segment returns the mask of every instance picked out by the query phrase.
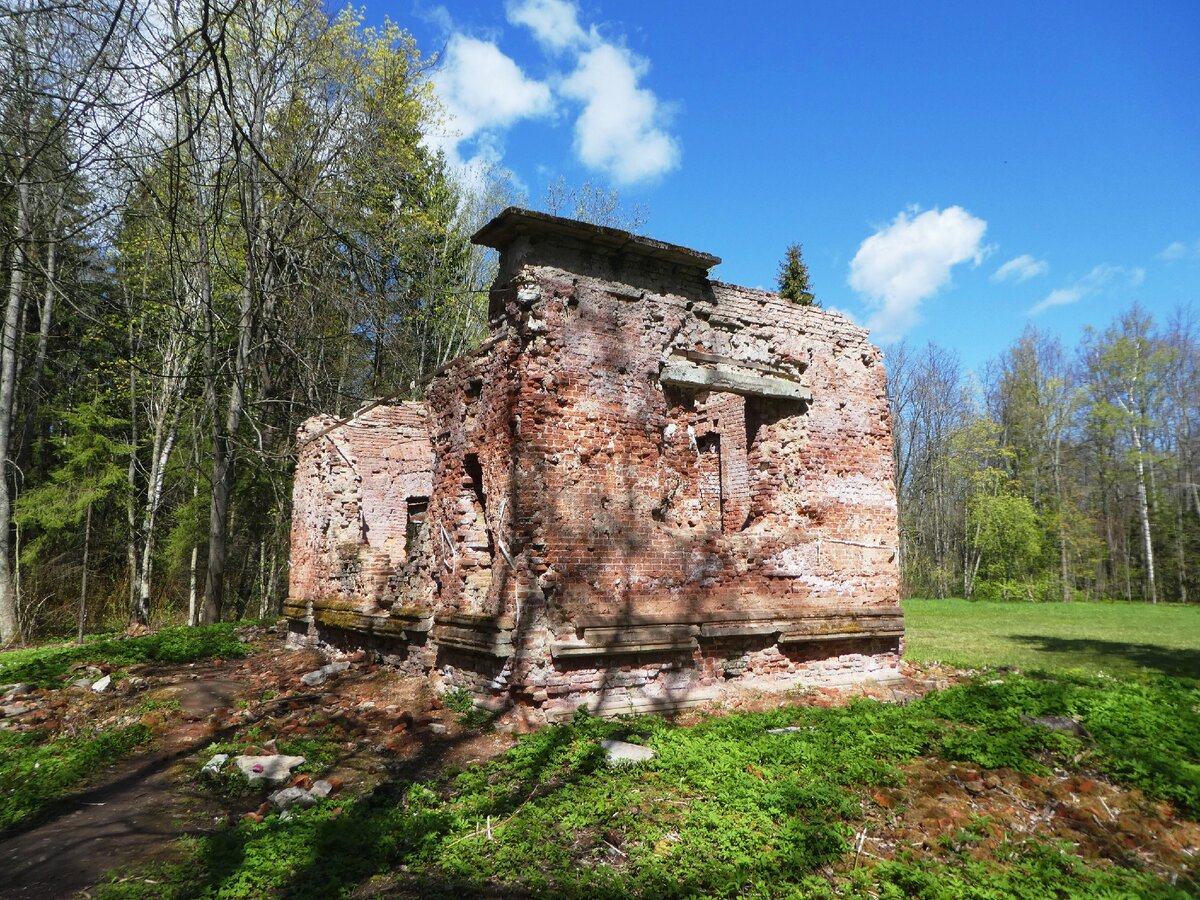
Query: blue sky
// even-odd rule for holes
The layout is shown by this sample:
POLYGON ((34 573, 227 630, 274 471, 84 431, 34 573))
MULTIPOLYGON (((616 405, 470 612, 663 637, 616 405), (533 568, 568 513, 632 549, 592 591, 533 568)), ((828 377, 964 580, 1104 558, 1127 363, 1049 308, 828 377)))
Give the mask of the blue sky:
POLYGON ((502 164, 535 200, 554 178, 602 183, 650 210, 646 233, 722 256, 718 278, 770 289, 787 243, 801 242, 820 301, 870 326, 877 340, 933 341, 956 349, 972 367, 1002 351, 1029 321, 1074 342, 1085 323, 1103 327, 1134 299, 1163 319, 1179 304, 1200 308, 1200 2, 984 4, 957 3, 657 2, 609 0, 517 0, 486 2, 375 0, 366 11, 372 20, 388 15, 415 35, 423 52, 443 55, 435 79, 453 128, 436 140, 454 160, 502 164))

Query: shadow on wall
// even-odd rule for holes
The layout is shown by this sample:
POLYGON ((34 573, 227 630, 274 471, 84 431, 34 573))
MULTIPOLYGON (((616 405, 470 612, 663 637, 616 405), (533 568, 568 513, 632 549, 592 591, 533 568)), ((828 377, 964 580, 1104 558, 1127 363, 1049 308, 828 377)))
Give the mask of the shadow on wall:
POLYGON ((1049 637, 1042 635, 1013 635, 1011 639, 1025 644, 1039 651, 1067 658, 1074 664, 1089 668, 1098 667, 1103 668, 1104 661, 1119 657, 1141 668, 1174 678, 1200 679, 1200 650, 1173 648, 1155 644, 1131 643, 1094 639, 1049 637))

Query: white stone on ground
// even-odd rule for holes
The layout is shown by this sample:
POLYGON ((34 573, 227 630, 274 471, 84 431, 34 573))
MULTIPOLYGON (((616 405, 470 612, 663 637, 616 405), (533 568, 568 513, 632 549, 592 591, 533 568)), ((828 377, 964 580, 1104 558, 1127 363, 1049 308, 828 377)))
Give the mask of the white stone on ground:
POLYGON ((252 785, 263 780, 273 784, 280 784, 290 778, 292 769, 304 763, 306 757, 281 755, 263 756, 242 756, 234 757, 234 763, 247 778, 252 785))
POLYGON ((657 753, 653 749, 643 746, 617 740, 603 740, 599 743, 606 752, 607 759, 610 764, 630 764, 647 761, 656 757, 657 753))
POLYGON ((203 767, 201 771, 206 774, 217 774, 229 759, 228 754, 220 753, 213 756, 203 767))
POLYGON ((301 680, 305 685, 310 687, 318 685, 322 683, 331 675, 346 671, 350 668, 350 662, 337 662, 328 664, 316 670, 310 672, 302 676, 301 680))

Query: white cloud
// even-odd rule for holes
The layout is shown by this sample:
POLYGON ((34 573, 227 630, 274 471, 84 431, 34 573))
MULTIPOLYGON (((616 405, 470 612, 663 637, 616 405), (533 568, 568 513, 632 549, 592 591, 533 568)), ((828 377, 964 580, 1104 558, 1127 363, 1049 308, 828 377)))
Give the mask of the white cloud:
POLYGON ((504 54, 496 43, 455 32, 444 7, 435 7, 426 14, 446 23, 451 31, 441 64, 431 79, 445 111, 445 126, 425 139, 431 147, 442 150, 468 183, 481 181, 481 171, 501 163, 504 131, 522 120, 552 115, 563 100, 579 110, 574 127, 574 149, 581 162, 622 186, 656 178, 677 167, 681 156, 678 139, 667 130, 667 109, 642 81, 649 69, 648 61, 614 41, 604 39, 595 26, 582 26, 574 0, 508 0, 506 7, 508 22, 528 29, 554 68, 544 82, 528 77, 516 61, 504 54))
POLYGON ((511 0, 507 5, 507 18, 511 23, 528 27, 540 44, 557 53, 585 42, 589 38, 578 22, 578 12, 574 4, 563 0, 511 0))
POLYGON ((1182 241, 1174 241, 1158 254, 1158 258, 1168 261, 1179 261, 1189 259, 1200 259, 1200 239, 1189 244, 1182 241))
POLYGON ((430 145, 445 152, 450 163, 462 168, 497 163, 501 154, 501 136, 504 130, 523 119, 548 115, 554 108, 551 91, 546 84, 527 77, 513 59, 503 53, 495 43, 454 33, 450 38, 441 65, 432 77, 435 90, 444 107, 445 121, 440 132, 426 137, 430 145), (474 155, 466 161, 460 148, 465 141, 474 143, 474 155))
POLYGON ((1011 279, 1020 283, 1031 279, 1048 271, 1049 265, 1043 260, 1038 260, 1027 253, 1010 260, 999 267, 990 279, 996 284, 1011 279))
POLYGON ((453 21, 449 10, 443 5, 436 5, 427 8, 419 6, 416 9, 416 14, 442 32, 444 37, 453 31, 453 21))
POLYGON ((943 211, 931 210, 920 212, 915 208, 899 213, 892 223, 864 240, 850 264, 849 285, 864 296, 870 315, 866 323, 877 340, 887 342, 897 339, 919 321, 919 305, 950 281, 952 267, 969 260, 978 265, 987 253, 980 244, 988 224, 957 205, 943 211))
POLYGON ((433 76, 435 88, 454 124, 468 138, 485 129, 508 127, 520 119, 547 114, 554 108, 550 89, 541 82, 527 78, 515 61, 503 53, 496 44, 456 33, 450 39, 442 66, 433 76))
POLYGON ((1145 276, 1145 270, 1141 268, 1130 268, 1107 264, 1102 264, 1093 268, 1089 273, 1072 284, 1052 291, 1041 301, 1029 310, 1029 316, 1037 315, 1053 307, 1073 304, 1086 297, 1116 290, 1136 287, 1143 283, 1145 276))
POLYGON ((605 172, 619 184, 629 184, 654 178, 674 169, 679 164, 680 152, 677 140, 663 129, 664 112, 654 93, 637 85, 649 66, 645 60, 613 44, 602 42, 580 54, 578 67, 561 85, 563 96, 583 102, 584 107, 575 125, 575 148, 582 162, 589 167, 605 172))

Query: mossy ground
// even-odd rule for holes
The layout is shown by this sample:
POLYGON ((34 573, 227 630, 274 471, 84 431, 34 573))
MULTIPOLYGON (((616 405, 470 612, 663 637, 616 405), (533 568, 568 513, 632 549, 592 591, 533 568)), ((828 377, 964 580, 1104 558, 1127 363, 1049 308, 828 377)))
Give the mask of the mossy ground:
MULTIPOLYGON (((346 760, 333 756, 369 717, 380 720, 352 751, 379 763, 374 776, 309 810, 240 818, 180 845, 180 863, 123 866, 111 873, 101 896, 207 897, 470 896, 553 897, 1184 897, 1196 895, 1195 858, 1200 843, 1200 672, 1181 672, 1172 656, 1200 650, 1200 634, 1180 625, 1131 627, 1137 609, 1063 628, 1054 622, 1059 610, 1011 604, 999 609, 928 601, 909 608, 909 655, 980 667, 977 672, 904 705, 857 697, 836 703, 800 697, 761 711, 718 711, 677 724, 655 716, 606 722, 586 715, 522 738, 504 752, 479 750, 485 727, 450 708, 439 714, 452 725, 446 735, 380 732, 390 719, 383 704, 366 707, 366 681, 338 715, 315 710, 227 726, 230 750, 274 740, 280 749, 299 749, 308 740, 316 774, 346 760), (599 741, 613 736, 650 745, 659 755, 649 763, 619 770, 607 766, 599 741), (1023 656, 995 658, 991 639, 972 657, 973 633, 1040 635, 1023 656), (1029 721, 1047 715, 1073 718, 1085 733, 1061 734, 1029 721), (1109 664, 1121 643, 1131 646, 1123 666, 1109 664), (1061 640, 1101 642, 1086 652, 1061 640), (394 764, 378 762, 395 748, 394 764)), ((231 797, 227 802, 253 808, 258 798, 231 797)), ((195 767, 214 746, 207 743, 194 754, 195 767)))
POLYGON ((1105 607, 1095 619, 1053 608, 1011 605, 1000 608, 925 603, 909 610, 911 655, 1032 668, 1028 674, 986 672, 904 706, 861 699, 833 709, 791 704, 769 712, 717 714, 686 727, 651 717, 611 722, 585 716, 527 737, 502 756, 426 780, 388 780, 367 796, 324 804, 290 819, 241 824, 195 846, 194 867, 169 877, 178 896, 340 896, 357 892, 422 896, 484 895, 610 897, 641 896, 1187 896, 1197 888, 1186 867, 1200 809, 1200 692, 1172 660, 1172 651, 1196 652, 1200 634, 1171 623, 1139 622, 1140 609, 1105 607), (638 740, 657 749, 658 758, 636 768, 614 770, 605 765, 599 739, 614 735, 638 740), (999 628, 1028 636, 1025 652, 995 659, 972 658, 972 634, 990 649, 999 628), (1087 736, 1060 735, 1020 717, 1073 716, 1087 736), (1121 843, 1156 841, 1162 851, 1147 859, 1121 843), (1107 642, 1137 647, 1113 660, 1107 642), (1095 807, 1105 821, 1081 821, 1095 807), (799 731, 770 735, 769 729, 787 726, 799 731), (1110 817, 1102 804, 1122 807, 1110 817))

